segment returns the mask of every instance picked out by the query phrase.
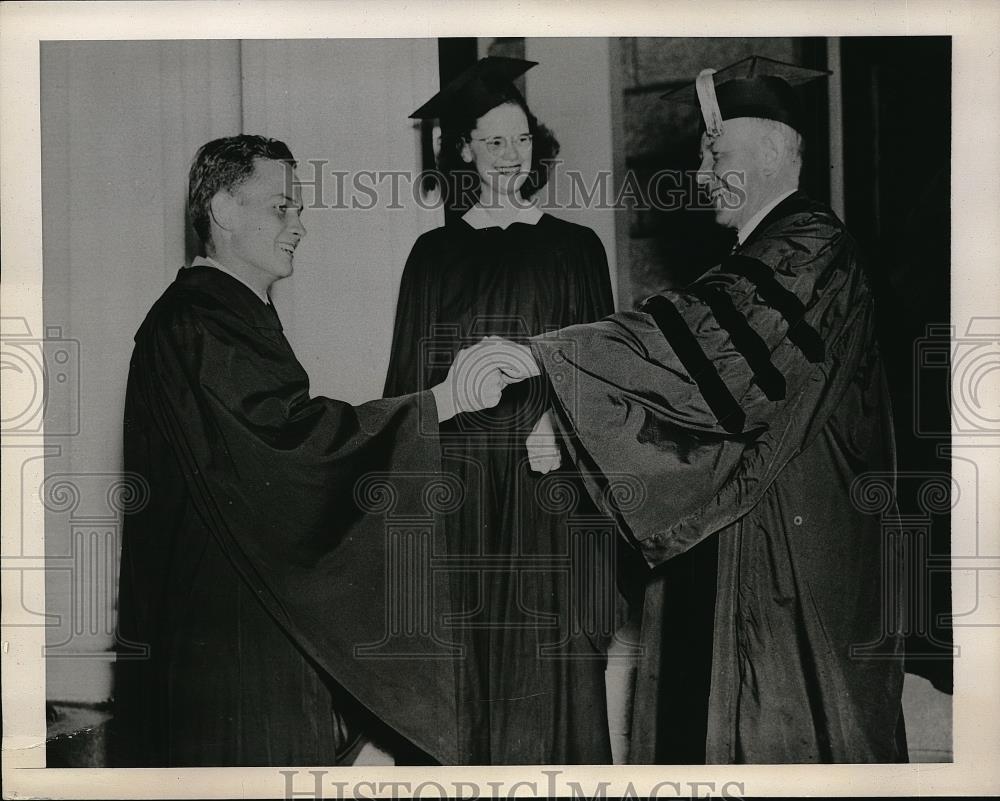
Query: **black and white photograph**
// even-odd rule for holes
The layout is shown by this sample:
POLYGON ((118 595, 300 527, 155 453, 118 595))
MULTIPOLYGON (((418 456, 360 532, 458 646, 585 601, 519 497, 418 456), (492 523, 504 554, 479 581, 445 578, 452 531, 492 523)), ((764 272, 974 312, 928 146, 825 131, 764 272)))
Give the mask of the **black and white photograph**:
POLYGON ((4 797, 751 797, 757 795, 983 794, 999 793, 1000 527, 996 501, 1000 407, 1000 219, 993 200, 1000 171, 1000 9, 986 4, 827 4, 623 4, 621 21, 610 4, 520 4, 497 15, 474 3, 402 4, 200 3, 3 3, 3 74, 3 745, 4 797))

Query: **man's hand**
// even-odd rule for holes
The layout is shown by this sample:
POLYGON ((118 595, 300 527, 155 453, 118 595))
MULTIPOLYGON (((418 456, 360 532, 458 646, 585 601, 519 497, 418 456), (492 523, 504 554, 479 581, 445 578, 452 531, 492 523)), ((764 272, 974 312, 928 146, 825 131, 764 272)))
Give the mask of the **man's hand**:
POLYGON ((496 336, 485 337, 480 344, 492 346, 491 354, 496 360, 496 364, 506 377, 508 383, 516 383, 528 378, 540 375, 540 369, 531 351, 530 347, 512 342, 496 336))
POLYGON ((561 463, 560 452, 553 427, 550 412, 546 411, 541 416, 533 429, 526 438, 526 446, 529 458, 529 465, 532 470, 543 474, 560 467, 561 463))
POLYGON ((503 390, 509 383, 515 383, 539 372, 529 349, 498 337, 486 337, 475 345, 458 352, 445 380, 431 389, 437 405, 439 422, 443 422, 458 414, 497 406, 503 390))

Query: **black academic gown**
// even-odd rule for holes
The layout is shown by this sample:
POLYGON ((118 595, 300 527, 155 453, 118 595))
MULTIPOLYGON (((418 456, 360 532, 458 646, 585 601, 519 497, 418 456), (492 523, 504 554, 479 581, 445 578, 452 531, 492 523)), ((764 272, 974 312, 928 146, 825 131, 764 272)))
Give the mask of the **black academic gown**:
MULTIPOLYGON (((465 648, 459 664, 459 709, 468 750, 462 761, 486 764, 570 764, 611 762, 604 685, 604 650, 614 615, 614 583, 589 554, 616 545, 613 524, 597 514, 580 483, 561 469, 542 476, 529 470, 524 439, 550 402, 544 382, 538 379, 511 386, 495 409, 461 418, 442 428, 443 466, 465 487, 463 500, 445 521, 458 616, 452 621, 451 636, 465 648)), ((492 334, 520 341, 549 329, 596 320, 613 310, 605 249, 594 231, 544 214, 538 223, 474 229, 462 219, 422 235, 414 245, 401 280, 391 358, 384 395, 421 391, 441 380, 458 349, 492 334)))
POLYGON ((852 239, 831 211, 796 192, 771 211, 737 252, 685 290, 649 299, 638 312, 619 313, 595 325, 563 329, 551 340, 537 338, 531 345, 558 397, 559 419, 594 497, 604 503, 653 570, 646 590, 641 629, 644 649, 637 676, 630 761, 637 763, 692 761, 697 752, 710 763, 889 762, 906 760, 901 707, 903 669, 896 541, 883 533, 876 509, 891 493, 892 447, 890 413, 874 325, 873 299, 852 239), (625 494, 608 491, 613 476, 630 476, 639 489, 625 494), (691 628, 690 617, 700 621, 709 639, 691 628), (692 592, 686 599, 674 591, 678 584, 692 592))
POLYGON ((120 585, 116 711, 119 764, 147 766, 329 765, 352 760, 361 729, 376 732, 385 724, 443 763, 457 760, 453 666, 445 659, 374 658, 388 649, 356 650, 383 641, 389 628, 386 599, 387 529, 379 494, 395 497, 397 511, 427 525, 421 494, 440 472, 436 410, 430 394, 352 405, 309 395, 308 379, 285 338, 277 314, 237 280, 208 266, 183 269, 151 310, 136 335, 127 389, 124 431, 125 471, 143 477, 149 500, 136 504, 125 520, 120 585), (389 473, 402 477, 390 487, 378 478, 389 473))

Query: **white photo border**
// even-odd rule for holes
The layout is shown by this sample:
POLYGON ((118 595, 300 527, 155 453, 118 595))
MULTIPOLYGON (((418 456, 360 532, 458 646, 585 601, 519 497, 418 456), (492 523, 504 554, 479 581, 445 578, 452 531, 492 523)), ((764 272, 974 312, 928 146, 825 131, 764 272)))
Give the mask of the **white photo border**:
MULTIPOLYGON (((25 317, 32 330, 42 330, 42 246, 39 116, 39 42, 47 40, 416 37, 461 36, 785 36, 950 35, 953 43, 952 321, 960 333, 972 318, 1000 317, 1000 217, 996 200, 1000 181, 1000 5, 984 2, 767 2, 614 2, 575 2, 516 2, 480 4, 472 0, 390 0, 386 2, 241 2, 3 3, 0 7, 0 140, 2 211, 3 316, 25 317)), ((318 776, 325 799, 363 793, 373 797, 452 795, 506 797, 575 793, 574 781, 588 797, 628 795, 674 797, 704 793, 739 796, 991 794, 1000 790, 1000 627, 955 628, 962 655, 955 660, 954 763, 863 766, 656 766, 433 768, 332 768, 318 776)), ((283 798, 290 785, 298 798, 312 797, 317 768, 286 773, 276 768, 126 770, 104 769, 45 769, 45 669, 42 656, 43 629, 4 626, 2 636, 4 798, 283 798)), ((3 554, 12 553, 14 539, 34 542, 34 553, 44 553, 42 508, 18 508, 21 463, 42 454, 43 447, 3 443, 3 554)), ((955 528, 977 526, 984 564, 1000 577, 1000 504, 997 499, 1000 452, 986 444, 978 468, 984 515, 978 520, 954 520, 955 528)), ((3 574, 4 623, 13 604, 44 609, 44 572, 38 568, 30 575, 3 574)), ((1000 598, 985 592, 975 570, 955 570, 954 608, 966 609, 975 603, 997 609, 1000 598)))

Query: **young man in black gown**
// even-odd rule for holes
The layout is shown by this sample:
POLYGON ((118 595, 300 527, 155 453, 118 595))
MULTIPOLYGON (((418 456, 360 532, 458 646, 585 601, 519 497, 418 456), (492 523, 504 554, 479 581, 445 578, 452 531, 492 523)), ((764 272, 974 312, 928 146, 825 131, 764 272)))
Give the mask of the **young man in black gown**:
MULTIPOLYGON (((188 207, 208 254, 180 272, 150 311, 136 335, 127 389, 124 428, 125 469, 148 484, 148 503, 126 516, 120 582, 116 715, 119 764, 142 766, 237 766, 351 764, 371 732, 401 737, 441 763, 455 763, 460 752, 455 717, 454 667, 448 659, 366 659, 359 649, 385 640, 392 603, 415 608, 447 597, 401 597, 387 582, 387 533, 384 519, 358 488, 366 476, 391 477, 373 492, 388 493, 399 511, 427 517, 422 495, 441 473, 437 426, 456 414, 497 404, 506 380, 485 359, 504 350, 490 341, 459 353, 445 379, 429 391, 356 405, 310 395, 307 375, 291 350, 268 293, 273 282, 291 275, 295 249, 305 234, 292 154, 281 141, 246 135, 214 140, 201 148, 191 169, 188 207)), ((447 609, 434 606, 431 624, 447 609)))

